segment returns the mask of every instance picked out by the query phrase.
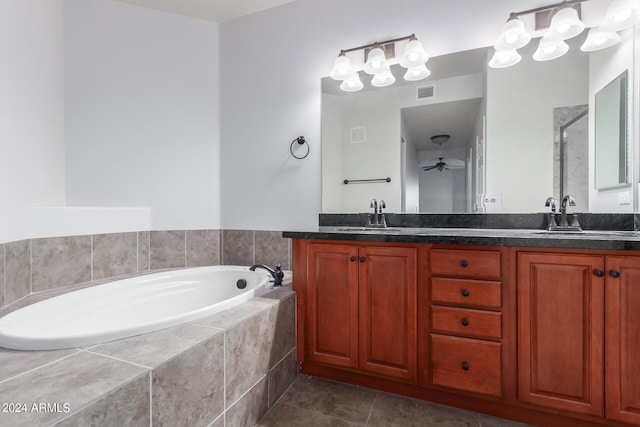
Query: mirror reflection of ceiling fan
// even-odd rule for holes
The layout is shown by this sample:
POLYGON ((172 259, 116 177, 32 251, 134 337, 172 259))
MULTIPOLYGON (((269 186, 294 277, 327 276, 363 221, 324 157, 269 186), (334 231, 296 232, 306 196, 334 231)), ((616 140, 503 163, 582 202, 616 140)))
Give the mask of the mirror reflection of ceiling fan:
POLYGON ((452 170, 461 169, 465 167, 464 161, 457 159, 453 158, 449 158, 439 157, 440 158, 430 159, 423 162, 418 166, 424 171, 428 171, 436 169, 440 171, 452 170))

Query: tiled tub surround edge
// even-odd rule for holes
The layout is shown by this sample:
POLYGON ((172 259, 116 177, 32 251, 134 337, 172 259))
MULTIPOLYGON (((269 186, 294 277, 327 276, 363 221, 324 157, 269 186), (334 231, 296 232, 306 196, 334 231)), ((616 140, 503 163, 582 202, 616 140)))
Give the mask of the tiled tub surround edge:
POLYGON ((0 308, 11 305, 30 295, 46 295, 57 290, 103 283, 107 280, 114 280, 138 274, 171 268, 183 268, 214 265, 249 265, 261 263, 273 266, 279 262, 286 271, 291 267, 291 245, 289 239, 282 238, 281 231, 247 230, 217 230, 174 230, 146 231, 30 239, 0 244, 0 308))
POLYGON ((25 403, 27 412, 0 412, 0 425, 188 425, 201 426, 214 425, 253 426, 296 378, 298 373, 295 358, 295 299, 289 274, 283 288, 270 290, 244 303, 206 318, 151 333, 89 347, 65 350, 24 352, 0 349, 0 396, 10 397, 12 403, 25 403), (49 404, 48 410, 32 411, 33 403, 49 404))

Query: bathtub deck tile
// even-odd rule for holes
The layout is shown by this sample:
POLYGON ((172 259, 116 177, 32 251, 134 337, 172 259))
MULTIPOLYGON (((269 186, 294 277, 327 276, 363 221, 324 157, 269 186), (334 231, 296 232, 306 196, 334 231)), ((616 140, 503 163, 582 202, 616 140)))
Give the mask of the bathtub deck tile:
POLYGON ((252 298, 252 299, 223 311, 210 316, 195 320, 191 323, 198 325, 226 329, 263 311, 276 304, 277 304, 277 301, 264 298, 252 298))
POLYGON ((91 282, 91 236, 87 235, 72 236, 32 239, 32 291, 37 292, 75 284, 91 282))
POLYGON ((107 393, 141 376, 148 376, 149 370, 135 365, 83 351, 21 376, 0 383, 0 396, 10 397, 10 402, 23 402, 26 406, 27 411, 23 413, 0 413, 0 425, 23 426, 43 425, 61 420, 85 408, 87 404, 95 401, 107 393), (35 403, 37 409, 43 408, 39 404, 49 405, 42 410, 32 410, 35 403))
POLYGON ((80 351, 79 349, 71 349, 47 351, 19 351, 2 348, 0 348, 0 382, 40 367, 46 364, 51 363, 69 356, 80 351))
POLYGON ((6 292, 5 283, 5 245, 0 243, 0 308, 5 305, 5 290, 6 292))
POLYGON ((226 402, 228 406, 245 394, 259 379, 268 375, 271 354, 274 328, 272 324, 271 310, 264 310, 259 314, 239 323, 225 331, 226 402))
POLYGON ((268 386, 266 378, 264 378, 258 382, 244 395, 227 410, 226 417, 226 425, 237 427, 250 427, 255 426, 266 413, 268 408, 268 386))
POLYGON ((95 426, 150 426, 150 375, 143 375, 109 393, 94 403, 90 404, 85 408, 56 424, 56 427, 95 426))
POLYGON ((217 335, 223 333, 223 329, 213 328, 206 328, 190 324, 185 324, 149 333, 106 343, 91 347, 90 351, 149 367, 154 368, 188 350, 196 345, 217 335))
POLYGON ((271 343, 269 366, 270 369, 278 363, 295 348, 296 342, 296 334, 295 315, 296 307, 294 295, 290 293, 290 296, 280 301, 280 303, 270 309, 269 318, 269 322, 272 326, 273 330, 272 335, 273 339, 271 343))
POLYGON ((22 240, 5 244, 5 285, 6 289, 5 298, 5 304, 9 304, 27 295, 31 292, 31 273, 32 275, 30 256, 30 240, 22 240))
POLYGON ((219 417, 224 411, 224 334, 218 334, 152 370, 152 417, 153 425, 162 426, 207 426, 219 417))

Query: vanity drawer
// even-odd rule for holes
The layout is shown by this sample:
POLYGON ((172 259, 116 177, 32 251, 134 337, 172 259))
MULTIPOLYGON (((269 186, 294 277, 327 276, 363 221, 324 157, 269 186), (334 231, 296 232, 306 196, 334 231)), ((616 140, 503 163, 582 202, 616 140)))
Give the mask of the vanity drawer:
POLYGON ((501 279, 501 253, 497 251, 485 251, 446 249, 433 249, 430 252, 431 273, 437 275, 448 275, 478 278, 501 279))
POLYGON ((488 339, 501 339, 501 313, 488 311, 456 308, 437 306, 431 306, 431 326, 432 330, 444 333, 456 334, 488 339))
POLYGON ((431 372, 433 384, 445 387, 495 396, 501 396, 501 343, 431 334, 431 372))
POLYGON ((448 278, 432 277, 431 282, 431 300, 434 302, 452 304, 479 306, 498 309, 501 308, 501 282, 497 281, 469 280, 448 278))

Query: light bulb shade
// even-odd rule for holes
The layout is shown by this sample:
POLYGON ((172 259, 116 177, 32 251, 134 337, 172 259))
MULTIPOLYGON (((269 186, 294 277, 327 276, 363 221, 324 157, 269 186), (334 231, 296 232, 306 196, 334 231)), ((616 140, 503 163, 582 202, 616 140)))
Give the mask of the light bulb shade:
POLYGON ((603 31, 602 29, 594 27, 590 29, 586 39, 580 49, 585 52, 590 52, 595 51, 609 47, 614 45, 621 41, 621 36, 616 32, 603 31))
POLYGON ((498 39, 495 43, 494 46, 496 50, 513 50, 521 48, 528 44, 531 38, 530 34, 526 31, 524 23, 516 17, 508 20, 506 24, 502 28, 501 32, 498 39))
POLYGON ((492 68, 504 68, 509 67, 518 63, 521 59, 521 57, 516 50, 496 50, 494 54, 488 64, 492 68))
POLYGON ((375 47, 369 51, 364 67, 364 71, 368 73, 374 75, 380 73, 384 71, 388 68, 388 64, 386 58, 385 52, 381 48, 375 47))
POLYGON ((569 45, 562 40, 549 39, 545 36, 540 40, 539 45, 536 51, 533 56, 533 59, 537 61, 546 61, 555 59, 565 54, 569 49, 569 45))
POLYGON ((576 36, 584 30, 585 26, 579 19, 577 11, 571 7, 565 7, 558 10, 552 18, 550 26, 548 31, 544 37, 549 39, 562 40, 566 40, 576 36))
POLYGON ((340 89, 346 92, 353 92, 361 90, 364 86, 357 72, 355 72, 352 77, 344 80, 340 85, 340 89))
POLYGON ((352 67, 350 59, 344 54, 340 54, 336 59, 333 67, 330 73, 330 78, 337 80, 344 80, 352 77, 355 72, 352 67))
POLYGON ((421 42, 416 39, 413 39, 408 42, 404 52, 399 62, 402 67, 407 68, 414 68, 419 66, 425 64, 429 57, 424 48, 421 42))
POLYGON ((615 0, 609 5, 601 26, 603 30, 612 32, 621 30, 632 26, 640 21, 640 0, 615 0))
POLYGON ((416 81, 424 79, 428 77, 432 72, 427 68, 425 64, 422 64, 416 67, 408 68, 403 78, 407 81, 416 81))
POLYGON ((391 72, 388 67, 385 71, 375 74, 372 79, 371 84, 376 87, 382 87, 390 85, 395 82, 395 78, 391 72))

